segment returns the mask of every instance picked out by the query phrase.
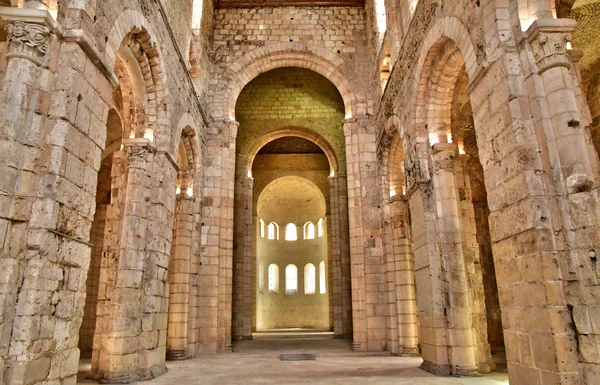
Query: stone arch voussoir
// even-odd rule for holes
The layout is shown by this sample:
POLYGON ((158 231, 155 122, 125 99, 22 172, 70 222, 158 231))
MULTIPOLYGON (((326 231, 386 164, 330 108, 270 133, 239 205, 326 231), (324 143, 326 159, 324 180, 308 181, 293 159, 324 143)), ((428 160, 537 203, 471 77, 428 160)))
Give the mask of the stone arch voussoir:
POLYGON ((341 94, 345 106, 346 118, 366 113, 365 98, 357 94, 356 89, 349 80, 357 78, 353 70, 349 69, 342 58, 326 49, 299 43, 281 43, 258 48, 245 55, 229 66, 224 73, 215 92, 213 101, 214 107, 212 112, 215 119, 221 118, 226 119, 235 119, 235 105, 238 97, 243 88, 258 75, 277 68, 288 67, 297 67, 309 69, 320 74, 333 83, 341 94))

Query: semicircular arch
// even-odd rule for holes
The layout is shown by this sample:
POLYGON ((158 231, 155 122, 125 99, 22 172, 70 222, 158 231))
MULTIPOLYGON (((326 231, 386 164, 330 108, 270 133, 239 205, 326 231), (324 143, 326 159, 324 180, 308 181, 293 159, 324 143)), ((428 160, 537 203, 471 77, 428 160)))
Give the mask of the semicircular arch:
POLYGON ((320 135, 310 130, 300 127, 289 127, 271 132, 260 137, 251 144, 245 154, 246 162, 246 167, 249 178, 252 174, 252 167, 256 156, 262 147, 275 140, 285 137, 293 136, 308 140, 320 147, 327 157, 330 167, 330 176, 335 176, 338 172, 338 164, 335 152, 331 145, 320 135))
POLYGON ((277 68, 290 67, 295 67, 308 69, 320 74, 329 80, 338 90, 344 102, 346 119, 365 112, 360 101, 365 98, 360 98, 350 80, 357 78, 353 70, 349 69, 340 56, 334 54, 323 48, 296 43, 283 43, 272 46, 258 48, 248 53, 233 63, 224 71, 219 85, 215 93, 213 115, 216 118, 235 120, 235 108, 238 96, 246 85, 259 75, 277 68))

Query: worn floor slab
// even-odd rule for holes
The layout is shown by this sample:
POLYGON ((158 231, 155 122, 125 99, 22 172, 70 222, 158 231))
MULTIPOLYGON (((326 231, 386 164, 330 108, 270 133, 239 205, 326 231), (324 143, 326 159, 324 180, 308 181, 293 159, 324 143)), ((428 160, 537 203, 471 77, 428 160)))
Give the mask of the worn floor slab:
MULTIPOLYGON (((436 377, 418 368, 421 363, 421 358, 400 357, 328 356, 317 357, 316 361, 282 362, 276 357, 265 357, 234 353, 227 355, 217 355, 192 360, 169 363, 169 372, 161 377, 144 384, 155 385, 282 385, 291 384, 314 385, 320 384, 345 385, 363 385, 367 384, 392 385, 508 385, 507 374, 494 374, 479 378, 462 378, 436 377)), ((94 383, 82 379, 79 384, 94 383)))

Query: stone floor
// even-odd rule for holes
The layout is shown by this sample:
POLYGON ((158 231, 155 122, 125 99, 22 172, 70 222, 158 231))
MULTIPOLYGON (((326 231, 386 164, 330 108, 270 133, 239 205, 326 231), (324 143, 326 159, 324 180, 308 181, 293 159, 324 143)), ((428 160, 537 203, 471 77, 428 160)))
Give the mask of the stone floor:
MULTIPOLYGON (((175 385, 179 384, 192 385, 277 385, 296 384, 317 385, 321 384, 358 385, 372 384, 386 385, 507 385, 508 381, 506 373, 496 373, 476 378, 461 378, 437 377, 419 369, 422 359, 414 357, 395 357, 388 354, 364 354, 352 352, 350 341, 322 338, 294 340, 285 338, 265 339, 259 337, 253 341, 244 341, 234 344, 234 353, 206 356, 191 360, 168 363, 169 372, 161 377, 145 384, 154 385, 175 385), (301 361, 285 362, 280 360, 281 353, 316 353, 316 361, 301 361)), ((95 383, 85 379, 85 373, 89 368, 89 361, 81 361, 79 384, 95 383)))

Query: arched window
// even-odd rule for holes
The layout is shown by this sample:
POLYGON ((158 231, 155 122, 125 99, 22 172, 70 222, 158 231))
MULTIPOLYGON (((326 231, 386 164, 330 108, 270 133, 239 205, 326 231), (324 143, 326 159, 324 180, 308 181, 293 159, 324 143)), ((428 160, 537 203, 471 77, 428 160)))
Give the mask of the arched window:
POLYGON ((296 241, 297 239, 297 229, 295 224, 294 223, 290 223, 286 225, 285 234, 285 240, 288 241, 296 241))
POLYGON ((260 220, 260 237, 263 238, 265 237, 265 223, 261 218, 260 220))
POLYGON ((268 268, 268 290, 271 292, 277 293, 278 295, 279 289, 279 269, 277 265, 273 264, 271 264, 268 268))
POLYGON ((322 217, 318 222, 317 226, 318 228, 318 237, 320 237, 324 236, 324 221, 322 217))
POLYGON ((286 266, 285 273, 285 282, 286 294, 296 294, 298 290, 298 270, 296 266, 292 264, 286 266))
POLYGON ((192 19, 192 26, 191 24, 192 29, 196 30, 200 29, 201 25, 203 9, 203 0, 194 0, 193 2, 192 19))
POLYGON ((272 222, 268 225, 267 231, 269 240, 274 240, 279 239, 279 227, 276 223, 272 222))
POLYGON ((316 271, 315 266, 311 263, 304 266, 304 294, 315 294, 316 290, 316 271))
POLYGON ((326 275, 325 264, 322 260, 319 265, 319 290, 320 294, 325 294, 327 290, 326 279, 326 275))
POLYGON ((304 226, 304 239, 315 239, 315 225, 311 222, 307 222, 304 226))

